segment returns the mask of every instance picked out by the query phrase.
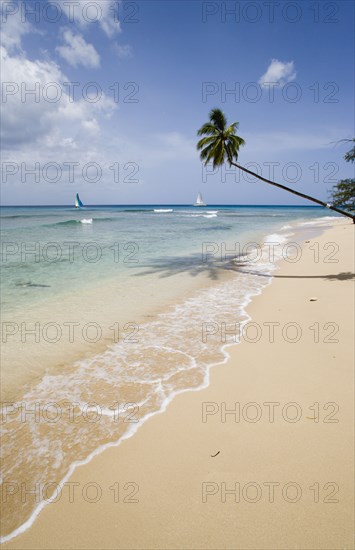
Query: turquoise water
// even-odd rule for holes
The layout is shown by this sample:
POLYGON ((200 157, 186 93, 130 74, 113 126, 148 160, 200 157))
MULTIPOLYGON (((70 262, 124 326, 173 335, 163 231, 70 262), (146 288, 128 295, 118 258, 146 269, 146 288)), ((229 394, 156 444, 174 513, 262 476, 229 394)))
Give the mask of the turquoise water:
MULTIPOLYGON (((4 392, 2 435, 2 480, 33 490, 50 483, 61 487, 78 464, 86 462, 107 447, 132 436, 148 417, 164 410, 170 401, 180 392, 200 389, 208 384, 210 367, 226 360, 225 346, 236 341, 232 335, 223 341, 219 333, 210 338, 202 338, 202 330, 207 322, 211 326, 241 326, 248 321, 246 305, 270 283, 283 245, 289 242, 304 242, 304 231, 326 225, 330 211, 316 207, 239 207, 214 205, 205 208, 160 206, 89 207, 78 211, 69 207, 1 208, 2 257, 1 295, 4 313, 2 324, 16 321, 17 333, 2 339, 2 388, 4 392), (41 332, 37 342, 32 336, 22 338, 21 323, 54 323, 62 328, 65 321, 111 323, 123 312, 123 319, 141 319, 135 339, 103 340, 92 345, 86 340, 48 339, 48 333, 41 332), (133 412, 137 423, 117 421, 117 412, 127 416, 133 412), (246 245, 260 246, 261 254, 253 257, 246 245), (270 257, 267 243, 277 243, 275 259, 270 257), (88 411, 100 411, 95 423, 88 421, 88 411), (23 410, 37 412, 23 417, 23 410)), ((26 530, 51 498, 41 492, 22 500, 20 490, 2 507, 4 541, 26 530)))
POLYGON ((131 277, 151 270, 160 274, 188 271, 201 263, 203 243, 210 242, 242 243, 257 239, 266 234, 274 231, 293 220, 304 220, 330 215, 328 210, 316 207, 240 207, 215 205, 204 208, 170 205, 146 206, 95 206, 79 210, 69 207, 1 207, 2 269, 1 295, 2 307, 7 311, 16 310, 62 295, 103 284, 105 280, 131 277))

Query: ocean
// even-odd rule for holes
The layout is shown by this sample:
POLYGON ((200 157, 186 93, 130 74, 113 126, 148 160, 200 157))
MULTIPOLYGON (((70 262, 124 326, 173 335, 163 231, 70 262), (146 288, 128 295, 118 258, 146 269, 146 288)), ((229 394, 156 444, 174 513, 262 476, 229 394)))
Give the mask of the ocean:
POLYGON ((271 281, 279 259, 285 258, 295 262, 305 236, 322 231, 331 216, 328 210, 316 207, 211 206, 200 208, 181 205, 151 205, 147 206, 90 206, 79 210, 69 207, 1 207, 1 249, 2 355, 1 384, 2 416, 2 484, 4 493, 2 530, 4 541, 12 538, 30 526, 44 506, 52 500, 77 465, 89 461, 94 455, 132 435, 151 416, 163 411, 176 394, 185 391, 196 391, 208 384, 210 367, 226 361, 228 345, 238 342, 248 318, 245 308, 271 281))

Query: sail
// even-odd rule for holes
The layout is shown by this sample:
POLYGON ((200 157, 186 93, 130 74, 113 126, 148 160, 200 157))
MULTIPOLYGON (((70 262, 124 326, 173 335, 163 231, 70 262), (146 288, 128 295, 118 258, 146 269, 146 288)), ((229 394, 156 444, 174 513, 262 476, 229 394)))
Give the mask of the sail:
POLYGON ((196 200, 195 206, 206 206, 206 205, 203 200, 201 192, 200 194, 199 192, 196 200))
POLYGON ((84 206, 81 200, 80 199, 79 194, 77 194, 75 200, 75 206, 76 208, 80 208, 84 206))

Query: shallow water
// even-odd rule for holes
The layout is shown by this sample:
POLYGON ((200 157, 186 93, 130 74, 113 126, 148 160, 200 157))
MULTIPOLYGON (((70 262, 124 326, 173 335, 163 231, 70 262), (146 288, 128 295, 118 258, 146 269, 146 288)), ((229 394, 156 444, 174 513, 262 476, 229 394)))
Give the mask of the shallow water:
POLYGON ((328 211, 316 208, 254 207, 245 208, 212 206, 200 209, 190 207, 155 206, 151 207, 96 207, 78 211, 68 208, 2 208, 2 297, 4 308, 3 323, 3 367, 2 480, 6 487, 22 487, 37 492, 23 499, 21 489, 9 496, 3 508, 3 534, 10 537, 29 526, 39 509, 48 502, 54 489, 47 484, 63 482, 75 465, 103 448, 133 434, 147 417, 164 409, 176 393, 202 387, 208 383, 210 366, 226 360, 225 345, 237 341, 243 325, 248 319, 244 306, 269 283, 286 241, 297 239, 297 225, 330 215, 328 211), (223 336, 223 327, 235 327, 235 333, 223 336), (119 318, 119 334, 113 322, 119 318), (101 330, 100 339, 95 339, 98 326, 101 330), (269 243, 275 244, 271 258, 269 243), (84 336, 82 329, 91 323, 84 336))

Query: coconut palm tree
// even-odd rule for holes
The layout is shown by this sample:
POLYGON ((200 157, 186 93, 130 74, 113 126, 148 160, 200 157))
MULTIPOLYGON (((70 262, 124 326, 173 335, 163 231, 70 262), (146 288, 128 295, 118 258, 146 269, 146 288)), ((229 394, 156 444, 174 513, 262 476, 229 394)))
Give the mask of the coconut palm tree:
POLYGON ((220 109, 216 108, 210 111, 209 118, 209 122, 205 123, 198 131, 198 136, 205 136, 197 142, 197 149, 201 151, 200 156, 201 160, 206 164, 212 160, 213 168, 220 166, 226 162, 251 175, 265 182, 294 194, 302 198, 307 199, 320 205, 326 207, 352 219, 355 224, 355 216, 332 205, 307 195, 265 178, 236 163, 238 159, 239 148, 245 144, 244 140, 236 134, 239 124, 235 122, 228 126, 226 118, 223 112, 220 109))

